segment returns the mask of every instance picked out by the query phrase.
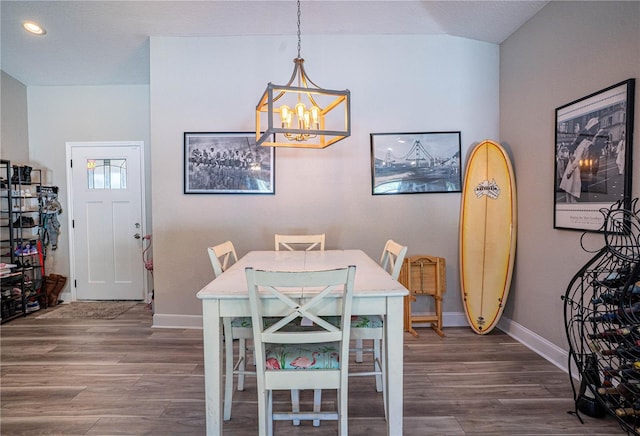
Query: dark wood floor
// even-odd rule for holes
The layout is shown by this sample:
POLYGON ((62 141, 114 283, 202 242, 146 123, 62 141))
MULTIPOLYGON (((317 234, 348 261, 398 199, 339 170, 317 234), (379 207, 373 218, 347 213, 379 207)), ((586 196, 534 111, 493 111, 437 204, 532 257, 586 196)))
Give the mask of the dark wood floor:
MULTIPOLYGON (((141 304, 114 320, 82 320, 36 319, 35 314, 1 326, 1 408, 0 435, 201 435, 205 433, 205 419, 202 331, 198 330, 151 328, 151 312, 141 304)), ((404 426, 406 435, 624 435, 614 418, 596 419, 584 417, 585 425, 567 411, 574 409, 568 375, 498 330, 483 336, 474 335, 469 328, 446 328, 444 340, 428 329, 421 329, 419 339, 405 334, 404 426)), ((376 394, 371 376, 350 379, 350 435, 385 435, 381 394, 376 394)), ((225 422, 225 435, 251 435, 257 432, 256 414, 255 379, 249 376, 247 390, 235 394, 232 421, 225 422)), ((277 422, 276 433, 280 435, 336 434, 336 423, 324 422, 316 429, 308 421, 295 428, 288 422, 277 422)), ((288 395, 278 396, 282 407, 287 407, 288 395)), ((328 391, 323 397, 323 402, 332 402, 328 391)))

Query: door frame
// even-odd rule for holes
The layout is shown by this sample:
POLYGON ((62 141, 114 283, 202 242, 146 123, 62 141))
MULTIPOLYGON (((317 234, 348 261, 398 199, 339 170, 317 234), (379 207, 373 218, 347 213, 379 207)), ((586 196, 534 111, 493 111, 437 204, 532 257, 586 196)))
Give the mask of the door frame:
MULTIPOLYGON (((138 175, 140 183, 141 195, 140 199, 141 205, 141 234, 146 235, 147 222, 146 219, 146 190, 145 152, 144 141, 84 141, 80 142, 66 142, 66 154, 65 158, 67 189, 67 209, 69 213, 68 225, 69 243, 70 292, 71 294, 71 301, 77 301, 77 289, 75 285, 76 256, 75 255, 75 238, 73 225, 74 219, 73 202, 74 198, 73 193, 73 180, 71 162, 72 151, 74 147, 105 147, 116 146, 137 147, 140 152, 140 174, 138 175)), ((144 274, 142 279, 144 299, 146 303, 151 303, 151 296, 148 291, 148 274, 144 274)), ((140 260, 142 263, 142 256, 140 260)))

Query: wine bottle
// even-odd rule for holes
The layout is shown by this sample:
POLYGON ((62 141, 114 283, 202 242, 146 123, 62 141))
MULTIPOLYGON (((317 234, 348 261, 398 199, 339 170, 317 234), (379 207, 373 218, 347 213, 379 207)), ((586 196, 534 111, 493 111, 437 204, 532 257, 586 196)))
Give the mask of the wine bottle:
POLYGON ((619 368, 605 367, 602 370, 603 376, 608 377, 623 377, 626 379, 635 379, 640 380, 640 361, 637 361, 630 364, 621 365, 619 368))
POLYGON ((601 395, 608 395, 621 396, 627 399, 631 400, 635 399, 638 393, 636 389, 630 386, 621 383, 614 387, 602 387, 598 388, 597 392, 601 395))
POLYGON ((591 301, 594 305, 603 304, 618 305, 621 303, 629 303, 638 302, 640 299, 640 286, 635 284, 628 289, 622 288, 615 289, 614 291, 603 292, 596 297, 594 297, 591 301))
POLYGON ((624 344, 614 349, 602 350, 601 353, 604 356, 614 356, 616 355, 623 358, 631 360, 636 361, 640 360, 640 345, 635 344, 635 345, 624 344))
POLYGON ((637 331, 638 327, 636 326, 627 326, 622 328, 605 330, 587 335, 589 339, 603 339, 612 342, 618 342, 631 339, 632 340, 640 339, 640 336, 637 331))
POLYGON ((576 408, 586 415, 596 418, 601 418, 606 415, 606 411, 604 407, 595 397, 597 389, 601 387, 600 377, 598 373, 597 358, 594 353, 586 357, 583 370, 581 374, 581 383, 578 395, 576 399, 576 408))
POLYGON ((616 288, 624 285, 628 279, 630 271, 629 266, 625 266, 617 270, 612 271, 604 278, 602 280, 596 279, 596 282, 601 285, 610 288, 616 288))
POLYGON ((619 417, 640 416, 640 410, 632 408, 619 408, 615 410, 616 415, 619 417))
POLYGON ((614 311, 600 313, 599 315, 595 315, 587 319, 592 322, 606 322, 620 324, 627 323, 630 321, 637 321, 640 316, 640 302, 637 302, 628 307, 620 308, 614 311))

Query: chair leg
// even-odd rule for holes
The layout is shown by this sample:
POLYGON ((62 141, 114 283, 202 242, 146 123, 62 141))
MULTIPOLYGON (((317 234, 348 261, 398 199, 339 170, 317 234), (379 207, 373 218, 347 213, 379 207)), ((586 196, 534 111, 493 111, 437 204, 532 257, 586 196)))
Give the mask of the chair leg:
POLYGON ((273 390, 268 390, 267 393, 267 405, 266 418, 267 420, 266 424, 267 428, 267 436, 273 436, 274 432, 273 409, 273 390))
MULTIPOLYGON (((313 411, 316 412, 320 412, 321 410, 321 402, 322 390, 320 389, 315 389, 314 392, 314 400, 313 411)), ((313 426, 316 427, 320 426, 320 421, 320 419, 313 420, 313 426)))
MULTIPOLYGON (((379 370, 384 373, 382 366, 381 351, 381 340, 377 339, 373 339, 373 344, 374 372, 379 370), (380 368, 376 368, 377 363, 380 363, 380 368)), ((382 392, 383 390, 382 374, 378 374, 375 376, 376 386, 376 392, 382 392)))
POLYGON ((387 376, 386 355, 385 350, 386 346, 384 343, 384 335, 382 340, 380 340, 381 346, 381 358, 380 360, 382 376, 381 375, 382 382, 383 404, 384 405, 385 421, 389 420, 388 419, 388 410, 387 406, 388 402, 387 387, 387 376))
POLYGON ((345 389, 338 389, 337 393, 338 411, 339 416, 338 417, 338 436, 344 436, 348 435, 348 398, 347 393, 345 389))
POLYGON ((225 420, 230 420, 231 416, 233 389, 233 368, 234 360, 232 331, 230 318, 223 318, 223 326, 225 342, 225 384, 224 395, 223 418, 225 420))
MULTIPOLYGON (((295 413, 300 412, 300 406, 299 399, 300 391, 296 389, 292 389, 294 390, 291 390, 291 394, 292 412, 295 413)), ((298 419, 293 419, 291 423, 295 426, 299 426, 300 424, 300 420, 298 419)))
POLYGON ((363 361, 363 350, 362 352, 363 344, 363 340, 358 338, 355 342, 356 349, 356 353, 355 362, 360 363, 364 362, 363 361))
POLYGON ((246 368, 246 339, 240 337, 239 342, 239 365, 238 370, 240 371, 237 376, 237 391, 243 391, 244 389, 245 376, 244 372, 246 368))

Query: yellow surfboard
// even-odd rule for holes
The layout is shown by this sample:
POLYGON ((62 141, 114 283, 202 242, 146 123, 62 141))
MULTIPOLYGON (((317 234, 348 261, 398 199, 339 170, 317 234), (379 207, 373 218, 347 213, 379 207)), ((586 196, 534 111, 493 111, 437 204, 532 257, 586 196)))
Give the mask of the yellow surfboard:
POLYGON ((474 147, 469 155, 462 193, 459 240, 460 279, 463 303, 467 319, 472 329, 479 334, 485 334, 491 331, 497 324, 505 306, 510 287, 515 256, 517 219, 515 178, 510 158, 503 147, 496 142, 485 140, 474 147))

